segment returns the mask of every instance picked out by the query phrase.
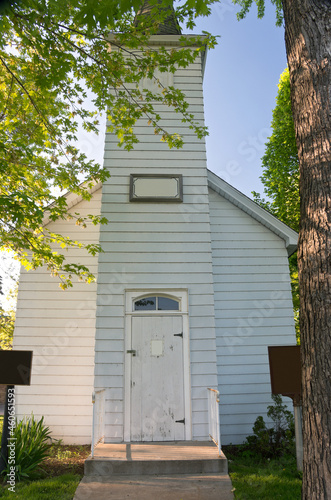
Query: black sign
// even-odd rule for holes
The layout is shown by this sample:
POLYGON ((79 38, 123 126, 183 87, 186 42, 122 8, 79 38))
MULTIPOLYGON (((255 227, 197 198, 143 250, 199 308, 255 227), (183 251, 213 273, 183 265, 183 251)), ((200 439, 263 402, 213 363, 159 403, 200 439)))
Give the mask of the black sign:
POLYGON ((300 404, 301 398, 301 371, 300 346, 269 346, 268 348, 271 382, 272 393, 290 397, 292 398, 295 405, 300 404))
POLYGON ((31 373, 32 359, 33 351, 18 351, 0 350, 0 385, 30 385, 31 373))

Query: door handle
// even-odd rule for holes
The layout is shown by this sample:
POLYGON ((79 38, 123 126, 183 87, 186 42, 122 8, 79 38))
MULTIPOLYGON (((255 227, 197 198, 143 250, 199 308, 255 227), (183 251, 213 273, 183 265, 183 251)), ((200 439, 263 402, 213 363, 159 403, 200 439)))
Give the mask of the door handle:
POLYGON ((127 350, 126 353, 131 354, 134 356, 136 356, 136 350, 135 350, 131 349, 133 350, 127 350))

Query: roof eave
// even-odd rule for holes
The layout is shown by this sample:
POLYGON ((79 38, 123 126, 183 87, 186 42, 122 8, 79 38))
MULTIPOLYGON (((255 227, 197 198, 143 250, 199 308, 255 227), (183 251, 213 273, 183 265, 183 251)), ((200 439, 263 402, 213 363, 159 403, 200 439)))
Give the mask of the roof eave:
POLYGON ((255 202, 229 184, 212 172, 208 170, 208 181, 209 187, 215 191, 262 224, 284 240, 288 255, 290 256, 297 250, 298 233, 264 209, 255 202))
MULTIPOLYGON (((182 34, 170 35, 161 34, 157 35, 152 35, 149 39, 148 46, 159 46, 178 47, 183 46, 181 47, 185 48, 185 46, 181 40, 185 39, 190 40, 190 38, 194 39, 198 36, 203 39, 206 38, 206 35, 196 35, 182 34)), ((207 52, 207 46, 201 53, 201 63, 202 77, 204 76, 204 72, 206 64, 207 52)), ((107 37, 110 44, 117 38, 115 33, 107 37)), ((193 47, 195 45, 189 45, 193 47)))
MULTIPOLYGON (((72 208, 82 201, 83 200, 83 196, 69 191, 62 195, 66 198, 67 206, 68 210, 72 208)), ((97 182, 99 183, 94 183, 92 187, 88 189, 88 194, 92 194, 96 191, 102 187, 102 182, 97 182)), ((47 225, 48 223, 53 222, 49 217, 49 211, 46 209, 43 220, 43 226, 47 225)), ((81 184, 83 186, 89 182, 87 181, 81 184)), ((47 208, 51 208, 53 204, 52 204, 47 207, 47 208)))

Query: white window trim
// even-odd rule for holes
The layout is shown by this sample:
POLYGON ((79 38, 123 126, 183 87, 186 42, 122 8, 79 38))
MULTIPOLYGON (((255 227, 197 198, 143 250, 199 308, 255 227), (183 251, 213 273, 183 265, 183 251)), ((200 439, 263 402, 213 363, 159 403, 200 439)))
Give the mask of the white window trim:
POLYGON ((188 314, 188 305, 187 290, 181 289, 151 289, 149 290, 142 289, 138 290, 126 290, 126 299, 125 304, 126 314, 130 315, 135 314, 145 314, 150 315, 163 313, 164 314, 180 314, 178 315, 188 314), (162 296, 174 299, 179 301, 179 311, 173 310, 153 311, 142 311, 144 310, 136 311, 134 309, 134 304, 136 300, 148 296, 162 296))

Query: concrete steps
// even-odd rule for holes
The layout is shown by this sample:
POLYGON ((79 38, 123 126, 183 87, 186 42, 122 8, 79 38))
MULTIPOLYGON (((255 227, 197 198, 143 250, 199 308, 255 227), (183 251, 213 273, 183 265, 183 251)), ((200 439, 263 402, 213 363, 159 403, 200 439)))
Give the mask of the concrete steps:
POLYGON ((234 500, 231 481, 228 475, 224 474, 192 475, 174 474, 170 476, 162 475, 127 476, 127 475, 106 477, 102 476, 85 476, 79 485, 73 500, 157 500, 234 500))
POLYGON ((218 451, 215 445, 209 442, 169 442, 154 443, 103 444, 96 446, 94 458, 89 457, 85 462, 85 477, 91 476, 108 477, 115 476, 166 475, 179 474, 183 475, 198 474, 227 474, 228 470, 226 458, 223 453, 220 457, 218 451))

